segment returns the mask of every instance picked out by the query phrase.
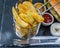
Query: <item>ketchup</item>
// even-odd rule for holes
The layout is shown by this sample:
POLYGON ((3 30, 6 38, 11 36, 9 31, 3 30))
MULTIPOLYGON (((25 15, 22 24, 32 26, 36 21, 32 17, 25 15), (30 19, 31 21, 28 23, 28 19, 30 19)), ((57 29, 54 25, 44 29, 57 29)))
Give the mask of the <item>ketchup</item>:
POLYGON ((44 18, 44 22, 47 23, 52 22, 52 17, 48 14, 44 14, 43 16, 44 18))

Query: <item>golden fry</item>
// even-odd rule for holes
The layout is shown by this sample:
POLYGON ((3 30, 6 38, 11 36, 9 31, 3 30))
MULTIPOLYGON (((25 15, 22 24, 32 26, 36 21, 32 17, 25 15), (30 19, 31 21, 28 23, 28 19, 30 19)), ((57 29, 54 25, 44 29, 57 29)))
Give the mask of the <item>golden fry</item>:
POLYGON ((33 27, 36 27, 37 26, 37 22, 34 22, 33 25, 33 27))
POLYGON ((28 23, 27 23, 22 20, 21 20, 16 11, 14 7, 12 7, 12 10, 13 16, 16 21, 17 24, 18 22, 19 26, 24 27, 24 28, 28 26, 28 23))
POLYGON ((34 20, 31 15, 27 14, 20 13, 22 14, 19 15, 21 19, 22 19, 26 22, 32 25, 34 21, 34 20))
POLYGON ((43 22, 44 20, 44 18, 36 13, 31 13, 33 18, 39 23, 43 22))
POLYGON ((24 4, 22 5, 24 5, 30 10, 33 12, 37 12, 35 8, 32 4, 31 2, 26 1, 22 3, 24 4))
POLYGON ((18 7, 19 12, 24 13, 26 13, 28 9, 27 10, 27 6, 26 8, 23 4, 19 4, 18 7))
POLYGON ((15 27, 18 32, 22 38, 24 36, 27 34, 28 34, 28 30, 23 28, 21 28, 16 24, 15 23, 15 27))

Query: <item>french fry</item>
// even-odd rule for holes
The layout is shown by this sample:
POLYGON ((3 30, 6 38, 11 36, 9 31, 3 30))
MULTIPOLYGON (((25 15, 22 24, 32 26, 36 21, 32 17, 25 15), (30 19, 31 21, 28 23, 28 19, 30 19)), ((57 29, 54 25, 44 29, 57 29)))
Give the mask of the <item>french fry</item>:
POLYGON ((26 18, 27 16, 27 19, 31 25, 34 23, 34 18, 29 14, 27 14, 26 18))
POLYGON ((32 17, 39 23, 43 22, 44 20, 44 18, 36 13, 31 13, 32 17))
POLYGON ((18 7, 19 12, 24 13, 26 13, 28 9, 28 8, 23 5, 24 4, 19 4, 18 7))
POLYGON ((24 27, 24 28, 28 26, 28 23, 27 23, 22 20, 21 20, 16 11, 14 7, 12 7, 12 10, 13 16, 16 21, 17 24, 18 22, 19 26, 24 27))
POLYGON ((24 4, 22 5, 24 5, 30 10, 33 12, 37 12, 35 8, 32 4, 31 2, 26 1, 22 3, 24 4))
POLYGON ((27 28, 26 26, 27 29, 32 28, 31 24, 30 26, 29 24, 27 28))
POLYGON ((19 15, 21 19, 28 23, 32 25, 34 22, 34 20, 31 15, 27 14, 20 13, 22 14, 19 15))
POLYGON ((28 35, 28 30, 24 29, 25 28, 20 28, 16 23, 15 26, 16 30, 16 32, 17 30, 21 37, 25 36, 27 33, 28 35))
POLYGON ((36 27, 37 26, 37 22, 34 22, 32 27, 36 27))
POLYGON ((20 36, 21 37, 25 36, 26 33, 21 32, 21 30, 20 29, 16 27, 16 29, 20 36))
POLYGON ((44 20, 44 18, 37 13, 35 12, 28 11, 27 14, 30 14, 35 20, 36 21, 39 23, 43 22, 44 20))
POLYGON ((22 13, 18 15, 20 16, 19 17, 26 22, 28 22, 26 19, 26 15, 22 13))

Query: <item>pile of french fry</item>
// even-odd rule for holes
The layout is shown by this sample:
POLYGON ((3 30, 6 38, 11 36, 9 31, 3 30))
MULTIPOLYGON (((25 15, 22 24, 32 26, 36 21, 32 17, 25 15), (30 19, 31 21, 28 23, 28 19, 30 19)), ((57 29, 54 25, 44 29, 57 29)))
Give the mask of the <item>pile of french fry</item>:
POLYGON ((31 2, 27 1, 24 1, 21 5, 21 3, 17 5, 17 7, 16 9, 13 5, 12 10, 12 12, 15 23, 15 27, 18 31, 22 37, 27 35, 29 31, 28 28, 32 28, 32 30, 31 34, 33 34, 34 35, 36 31, 37 28, 36 27, 38 24, 44 21, 44 18, 40 15, 39 15, 34 6, 31 2), (20 28, 21 27, 23 28, 20 28), (36 28, 33 28, 34 27, 36 28))
POLYGON ((18 25, 24 28, 30 28, 35 26, 40 23, 44 21, 44 18, 38 14, 38 13, 32 3, 28 1, 24 1, 21 5, 21 3, 17 5, 19 6, 17 6, 18 12, 14 6, 12 8, 13 17, 18 25))

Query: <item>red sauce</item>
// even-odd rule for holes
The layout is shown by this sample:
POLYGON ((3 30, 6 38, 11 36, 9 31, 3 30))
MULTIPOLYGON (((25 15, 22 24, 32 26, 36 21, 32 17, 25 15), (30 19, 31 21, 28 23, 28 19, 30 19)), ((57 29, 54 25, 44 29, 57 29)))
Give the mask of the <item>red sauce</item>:
POLYGON ((48 14, 44 14, 43 16, 44 18, 44 22, 47 23, 52 22, 52 17, 48 14))

